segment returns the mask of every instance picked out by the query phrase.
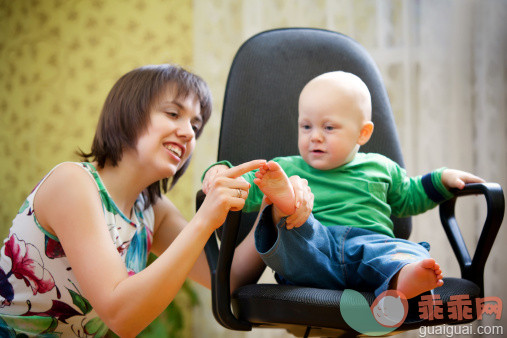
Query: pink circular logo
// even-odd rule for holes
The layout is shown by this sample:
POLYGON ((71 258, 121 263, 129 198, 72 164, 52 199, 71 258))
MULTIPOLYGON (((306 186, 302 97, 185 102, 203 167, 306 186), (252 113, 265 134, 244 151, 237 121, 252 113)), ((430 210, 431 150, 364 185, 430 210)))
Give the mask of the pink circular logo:
POLYGON ((387 290, 382 293, 376 298, 371 307, 371 311, 376 321, 384 327, 395 328, 400 326, 404 321, 408 312, 408 302, 403 293, 395 290, 387 290))

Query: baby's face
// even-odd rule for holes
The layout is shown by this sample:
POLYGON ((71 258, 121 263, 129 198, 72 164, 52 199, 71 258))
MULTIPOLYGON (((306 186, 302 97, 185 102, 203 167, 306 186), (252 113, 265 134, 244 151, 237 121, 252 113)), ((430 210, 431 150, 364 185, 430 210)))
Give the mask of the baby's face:
POLYGON ((301 94, 299 102, 298 137, 298 145, 300 153, 305 162, 316 169, 325 170, 336 168, 352 160, 359 148, 358 141, 364 121, 364 116, 358 106, 356 96, 337 91, 324 81, 318 81, 306 87, 301 94))

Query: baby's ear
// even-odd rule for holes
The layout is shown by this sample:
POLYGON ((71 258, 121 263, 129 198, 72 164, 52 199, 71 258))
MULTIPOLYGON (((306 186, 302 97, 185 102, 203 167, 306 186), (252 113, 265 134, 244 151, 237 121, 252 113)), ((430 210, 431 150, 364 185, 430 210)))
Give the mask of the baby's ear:
POLYGON ((361 129, 359 138, 357 143, 361 146, 367 143, 371 137, 371 136, 373 132, 374 126, 373 122, 369 121, 368 121, 364 123, 361 129))

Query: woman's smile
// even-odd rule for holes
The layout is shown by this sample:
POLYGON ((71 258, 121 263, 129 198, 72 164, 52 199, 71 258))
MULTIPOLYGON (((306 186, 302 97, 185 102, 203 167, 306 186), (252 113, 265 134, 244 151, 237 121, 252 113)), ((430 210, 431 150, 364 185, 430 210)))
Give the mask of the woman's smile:
POLYGON ((176 143, 168 143, 164 144, 164 146, 171 154, 179 160, 182 158, 185 152, 185 148, 183 146, 176 143))

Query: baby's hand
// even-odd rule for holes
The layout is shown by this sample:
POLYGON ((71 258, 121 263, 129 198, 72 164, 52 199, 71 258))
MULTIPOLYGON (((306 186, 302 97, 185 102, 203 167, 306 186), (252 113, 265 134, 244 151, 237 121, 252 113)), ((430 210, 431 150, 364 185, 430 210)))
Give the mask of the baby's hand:
POLYGON ((460 190, 464 188, 465 184, 470 183, 486 183, 483 179, 470 173, 458 170, 450 169, 445 169, 442 174, 442 178, 441 179, 443 184, 447 189, 456 188, 460 189, 460 190))
POLYGON ((314 196, 309 186, 308 185, 308 181, 297 176, 292 176, 288 179, 290 180, 294 190, 296 201, 296 211, 291 215, 287 217, 286 221, 286 225, 287 229, 291 229, 295 227, 299 227, 304 224, 310 215, 313 208, 314 196))

